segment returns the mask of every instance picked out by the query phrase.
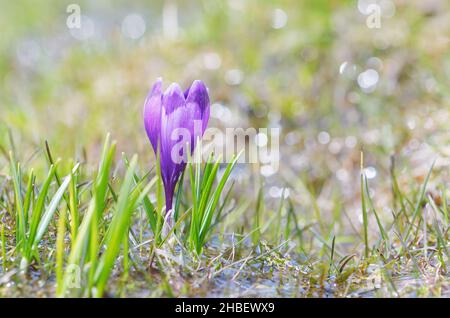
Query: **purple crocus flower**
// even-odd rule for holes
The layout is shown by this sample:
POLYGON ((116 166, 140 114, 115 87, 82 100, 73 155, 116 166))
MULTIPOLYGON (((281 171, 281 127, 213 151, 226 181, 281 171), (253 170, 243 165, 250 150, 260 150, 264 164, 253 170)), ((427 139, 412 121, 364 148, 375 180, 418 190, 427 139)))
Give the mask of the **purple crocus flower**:
POLYGON ((152 89, 145 100, 144 111, 144 122, 146 131, 155 153, 159 150, 160 154, 160 164, 163 184, 165 189, 166 207, 166 214, 172 209, 172 203, 175 187, 178 180, 186 165, 187 157, 186 149, 190 150, 191 156, 193 152, 197 138, 202 136, 207 126, 210 112, 210 102, 207 89, 204 83, 199 80, 195 80, 189 88, 183 93, 180 87, 177 83, 172 83, 163 94, 162 89, 162 79, 158 78, 152 89))

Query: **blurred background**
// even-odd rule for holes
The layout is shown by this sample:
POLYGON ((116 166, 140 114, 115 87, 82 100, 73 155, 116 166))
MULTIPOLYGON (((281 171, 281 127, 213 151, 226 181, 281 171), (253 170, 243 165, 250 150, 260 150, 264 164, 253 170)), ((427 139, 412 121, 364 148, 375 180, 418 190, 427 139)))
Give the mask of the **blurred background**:
MULTIPOLYGON (((45 167, 45 160, 36 155, 42 152, 44 140, 48 140, 55 157, 73 158, 97 165, 99 149, 108 131, 118 142, 118 152, 140 153, 140 167, 153 165, 152 152, 143 128, 142 109, 146 94, 157 77, 164 77, 166 88, 173 80, 186 87, 195 79, 202 79, 209 86, 212 105, 210 127, 281 127, 281 166, 279 171, 260 170, 264 183, 266 197, 278 199, 283 193, 308 210, 308 192, 314 193, 322 213, 332 216, 336 197, 356 224, 361 216, 359 197, 360 150, 364 149, 366 174, 375 193, 376 204, 386 209, 380 213, 388 216, 391 197, 390 169, 394 160, 402 187, 415 190, 436 158, 436 184, 449 183, 450 123, 450 3, 446 0, 361 0, 357 1, 297 0, 272 1, 268 0, 140 1, 51 1, 1 0, 0 21, 0 146, 9 151, 11 134, 20 160, 45 167), (80 28, 70 28, 76 8, 81 10, 80 28)), ((7 169, 4 157, 0 169, 7 169)))

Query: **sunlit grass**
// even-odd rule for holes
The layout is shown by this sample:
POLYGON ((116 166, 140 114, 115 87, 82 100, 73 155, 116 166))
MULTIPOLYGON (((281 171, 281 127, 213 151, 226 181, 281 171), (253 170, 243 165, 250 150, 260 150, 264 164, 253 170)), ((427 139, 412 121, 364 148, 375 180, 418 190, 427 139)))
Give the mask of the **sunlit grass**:
MULTIPOLYGON (((188 180, 181 180, 175 199, 177 214, 173 227, 164 233, 164 202, 158 166, 139 177, 137 155, 129 160, 122 154, 123 175, 115 167, 115 143, 111 143, 108 137, 104 145, 98 168, 87 176, 83 165, 73 164, 66 177, 59 179, 58 162, 50 164, 47 176, 41 181, 33 172, 23 173, 24 168, 10 154, 9 185, 2 191, 1 206, 6 208, 8 221, 1 224, 1 255, 3 276, 16 267, 24 273, 34 272, 38 268, 51 277, 49 294, 59 296, 104 296, 111 283, 116 284, 138 273, 145 273, 147 266, 168 272, 155 275, 147 273, 150 284, 160 285, 158 291, 172 295, 190 292, 172 288, 167 284, 178 261, 174 247, 188 258, 180 264, 191 268, 200 261, 210 268, 212 277, 219 276, 227 268, 234 268, 233 279, 239 279, 251 264, 268 264, 288 277, 294 277, 301 271, 303 277, 296 284, 304 285, 304 280, 310 280, 312 295, 320 294, 321 286, 331 280, 340 286, 336 292, 345 294, 359 286, 363 288, 377 279, 377 284, 385 285, 389 295, 398 295, 403 287, 397 286, 396 275, 407 275, 419 284, 430 274, 435 275, 429 264, 435 259, 442 276, 447 271, 449 250, 448 237, 448 209, 446 205, 435 201, 425 190, 432 175, 432 166, 421 186, 409 196, 399 190, 393 170, 394 209, 392 222, 386 223, 377 210, 367 177, 361 172, 361 200, 364 213, 362 230, 349 240, 334 229, 343 225, 345 218, 338 199, 333 200, 334 220, 323 219, 315 194, 309 194, 309 201, 304 202, 306 209, 311 208, 315 217, 308 220, 299 215, 291 198, 285 198, 283 190, 277 205, 266 205, 261 190, 257 191, 253 212, 245 201, 237 202, 230 206, 230 197, 236 196, 231 186, 225 193, 224 188, 238 158, 227 164, 218 178, 220 164, 211 157, 203 164, 190 162, 187 169, 188 180), (208 247, 218 236, 225 248, 215 251, 208 247), (304 258, 302 265, 292 263, 290 256, 295 251, 304 258), (343 247, 344 242, 352 243, 356 249, 348 254, 343 247), (212 253, 216 256, 202 260, 198 257, 212 253), (223 236, 232 233, 235 238, 230 241, 223 236), (231 207, 233 211, 228 215, 221 215, 231 207), (417 213, 423 206, 427 212, 417 213), (191 191, 183 191, 185 184, 191 191), (379 229, 375 234, 370 228, 379 229), (151 263, 142 263, 145 258, 151 263)), ((194 276, 200 275, 201 270, 192 272, 194 276)), ((120 294, 127 292, 123 284, 120 294)), ((423 291, 435 295, 436 290, 423 291)), ((27 278, 18 276, 19 281, 27 278)))
POLYGON ((43 2, 32 10, 22 10, 29 1, 10 2, 0 14, 3 33, 0 43, 0 69, 4 83, 0 88, 0 296, 171 296, 229 296, 358 297, 449 296, 449 193, 448 74, 450 65, 445 40, 445 3, 427 10, 408 2, 398 3, 394 17, 382 19, 382 30, 368 29, 354 1, 332 3, 325 1, 304 2, 296 0, 260 2, 251 0, 240 6, 227 1, 201 1, 195 4, 179 1, 180 23, 179 38, 168 42, 160 31, 161 3, 137 2, 133 9, 149 21, 144 37, 132 42, 122 36, 120 17, 133 12, 125 5, 100 4, 95 8, 82 1, 83 13, 104 26, 96 38, 82 42, 72 37, 64 25, 63 6, 43 2), (168 227, 158 158, 153 158, 141 124, 143 96, 158 75, 185 85, 200 77, 210 88, 211 101, 217 105, 209 123, 213 127, 281 127, 280 170, 273 176, 262 176, 259 165, 222 165, 212 161, 189 165, 175 191, 173 225, 168 227), (358 84, 357 76, 368 68, 375 69, 381 77, 374 91, 364 92, 358 84), (288 20, 282 29, 271 27, 275 9, 285 10, 288 20), (104 141, 106 131, 118 142, 104 141), (367 167, 376 170, 375 176, 366 174, 367 167), (342 63, 348 63, 344 74, 339 73, 342 63), (241 74, 236 81, 230 80, 230 74, 241 74), (104 14, 110 9, 119 16, 104 14))

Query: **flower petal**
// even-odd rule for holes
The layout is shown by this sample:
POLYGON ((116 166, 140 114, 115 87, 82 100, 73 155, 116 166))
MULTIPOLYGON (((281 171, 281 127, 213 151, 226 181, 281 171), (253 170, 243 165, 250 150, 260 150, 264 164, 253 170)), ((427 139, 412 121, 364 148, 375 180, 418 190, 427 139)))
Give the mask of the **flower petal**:
POLYGON ((186 164, 185 160, 177 160, 177 157, 172 157, 172 151, 177 143, 180 142, 180 138, 177 138, 178 134, 177 129, 181 129, 186 128, 187 119, 187 114, 184 107, 179 107, 169 114, 163 112, 161 120, 161 172, 165 188, 167 209, 171 209, 171 202, 176 184, 186 164))
POLYGON ((186 102, 187 107, 192 109, 190 110, 194 112, 200 111, 200 118, 195 114, 194 118, 202 120, 202 133, 204 132, 207 126, 209 120, 210 112, 210 101, 207 88, 203 82, 199 80, 195 80, 192 84, 187 93, 186 102))
POLYGON ((161 118, 162 96, 162 79, 158 78, 152 89, 148 95, 145 101, 144 106, 144 125, 149 139, 156 154, 157 150, 158 139, 160 138, 161 124, 161 118))
POLYGON ((170 114, 171 113, 176 109, 185 105, 185 98, 183 93, 180 87, 177 83, 172 83, 163 94, 162 103, 165 110, 166 114, 170 114))
POLYGON ((154 85, 145 102, 144 111, 144 121, 147 134, 156 153, 158 148, 159 141, 161 172, 165 190, 167 211, 171 210, 174 191, 179 178, 186 166, 187 156, 185 152, 190 150, 192 154, 197 138, 202 136, 207 126, 209 120, 210 106, 210 102, 207 89, 203 82, 198 80, 194 81, 190 87, 183 93, 179 85, 175 83, 171 84, 166 91, 162 94, 162 80, 158 79, 154 85), (191 144, 190 149, 185 148, 187 142, 191 144))

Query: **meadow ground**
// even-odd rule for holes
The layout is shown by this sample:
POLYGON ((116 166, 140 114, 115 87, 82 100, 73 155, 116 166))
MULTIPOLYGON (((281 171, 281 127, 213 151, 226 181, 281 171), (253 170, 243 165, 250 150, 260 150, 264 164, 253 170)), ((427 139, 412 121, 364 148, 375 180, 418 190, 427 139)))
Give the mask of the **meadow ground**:
POLYGON ((2 1, 0 13, 0 271, 0 297, 104 296, 109 297, 237 296, 278 297, 449 297, 450 105, 449 2, 444 0, 380 1, 381 15, 379 28, 367 25, 367 1, 256 1, 134 1, 77 1, 82 13, 81 30, 67 27, 67 6, 75 1, 2 1), (203 174, 197 165, 188 167, 176 195, 177 220, 172 232, 163 231, 163 198, 156 160, 143 127, 142 110, 146 94, 158 76, 186 87, 196 78, 208 84, 211 101, 210 127, 280 128, 279 169, 269 169, 261 164, 236 163, 222 189, 220 179, 226 173, 227 165, 207 165, 203 174), (200 206, 217 199, 217 206, 205 217, 200 206), (212 173, 211 192, 205 191, 212 173))

